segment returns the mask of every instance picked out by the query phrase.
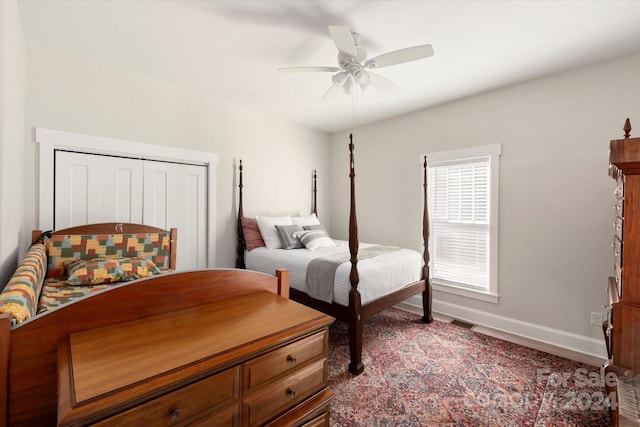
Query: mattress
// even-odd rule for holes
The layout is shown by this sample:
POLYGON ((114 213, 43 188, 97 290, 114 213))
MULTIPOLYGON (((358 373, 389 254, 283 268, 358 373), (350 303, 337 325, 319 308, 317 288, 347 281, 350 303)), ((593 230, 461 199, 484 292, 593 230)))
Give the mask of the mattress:
MULTIPOLYGON (((422 255, 414 250, 402 248, 378 256, 358 261, 359 284, 358 289, 361 295, 361 303, 365 304, 378 298, 389 294, 416 281, 421 279, 423 260, 422 255)), ((310 250, 305 248, 299 249, 268 249, 263 246, 244 253, 246 269, 258 271, 273 275, 276 269, 288 269, 290 273, 290 287, 308 293, 305 282, 308 263, 315 257, 332 256, 348 250, 348 242, 336 240, 337 246, 310 250)), ((351 286, 349 278, 352 263, 348 261, 341 264, 336 270, 335 277, 333 302, 348 307, 348 296, 351 286)), ((374 244, 360 243, 360 249, 374 244)))

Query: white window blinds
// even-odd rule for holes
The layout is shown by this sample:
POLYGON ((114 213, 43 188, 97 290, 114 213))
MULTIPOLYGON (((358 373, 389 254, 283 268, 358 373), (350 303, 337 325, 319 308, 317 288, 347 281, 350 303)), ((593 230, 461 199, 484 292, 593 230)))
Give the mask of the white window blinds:
POLYGON ((431 228, 430 244, 431 264, 431 277, 442 283, 487 292, 489 291, 490 258, 491 158, 487 157, 439 162, 429 165, 428 187, 429 193, 429 208, 431 228))

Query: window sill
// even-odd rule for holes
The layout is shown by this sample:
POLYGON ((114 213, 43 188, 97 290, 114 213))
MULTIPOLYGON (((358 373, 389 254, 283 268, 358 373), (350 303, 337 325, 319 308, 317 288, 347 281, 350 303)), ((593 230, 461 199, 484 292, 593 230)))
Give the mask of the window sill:
POLYGON ((462 288, 442 283, 438 283, 432 280, 432 289, 436 291, 452 294, 469 298, 497 304, 499 300, 499 294, 485 292, 462 288))

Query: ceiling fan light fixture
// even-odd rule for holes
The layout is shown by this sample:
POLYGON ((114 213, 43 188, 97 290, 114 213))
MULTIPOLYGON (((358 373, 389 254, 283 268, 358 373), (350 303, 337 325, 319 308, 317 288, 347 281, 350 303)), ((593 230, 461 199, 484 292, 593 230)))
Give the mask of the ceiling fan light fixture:
POLYGON ((342 71, 332 76, 332 82, 337 85, 342 85, 346 82, 348 78, 348 74, 344 71, 342 71))
POLYGON ((368 82, 369 78, 369 76, 367 72, 361 69, 356 71, 353 75, 355 81, 358 85, 362 86, 368 82))
POLYGON ((354 83, 352 78, 348 78, 344 83, 343 88, 345 94, 351 94, 353 89, 353 85, 354 83))

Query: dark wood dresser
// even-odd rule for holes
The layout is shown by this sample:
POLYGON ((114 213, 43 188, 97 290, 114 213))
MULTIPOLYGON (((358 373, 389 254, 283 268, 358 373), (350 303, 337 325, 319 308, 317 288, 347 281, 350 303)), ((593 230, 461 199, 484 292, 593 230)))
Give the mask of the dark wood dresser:
POLYGON ((613 276, 609 277, 607 290, 608 298, 607 310, 608 316, 603 326, 609 359, 605 368, 607 375, 606 380, 612 407, 612 425, 640 425, 640 409, 639 405, 640 389, 632 379, 640 374, 640 138, 630 138, 631 125, 628 118, 624 126, 624 138, 610 141, 610 158, 609 175, 616 180, 614 207, 615 212, 612 224, 614 229, 612 245, 614 255, 613 276))
POLYGON ((333 395, 327 384, 328 327, 334 319, 319 312, 269 292, 260 292, 222 301, 71 334, 60 342, 58 349, 58 426, 96 425, 101 426, 140 425, 251 426, 264 425, 329 426, 329 403, 333 395))

